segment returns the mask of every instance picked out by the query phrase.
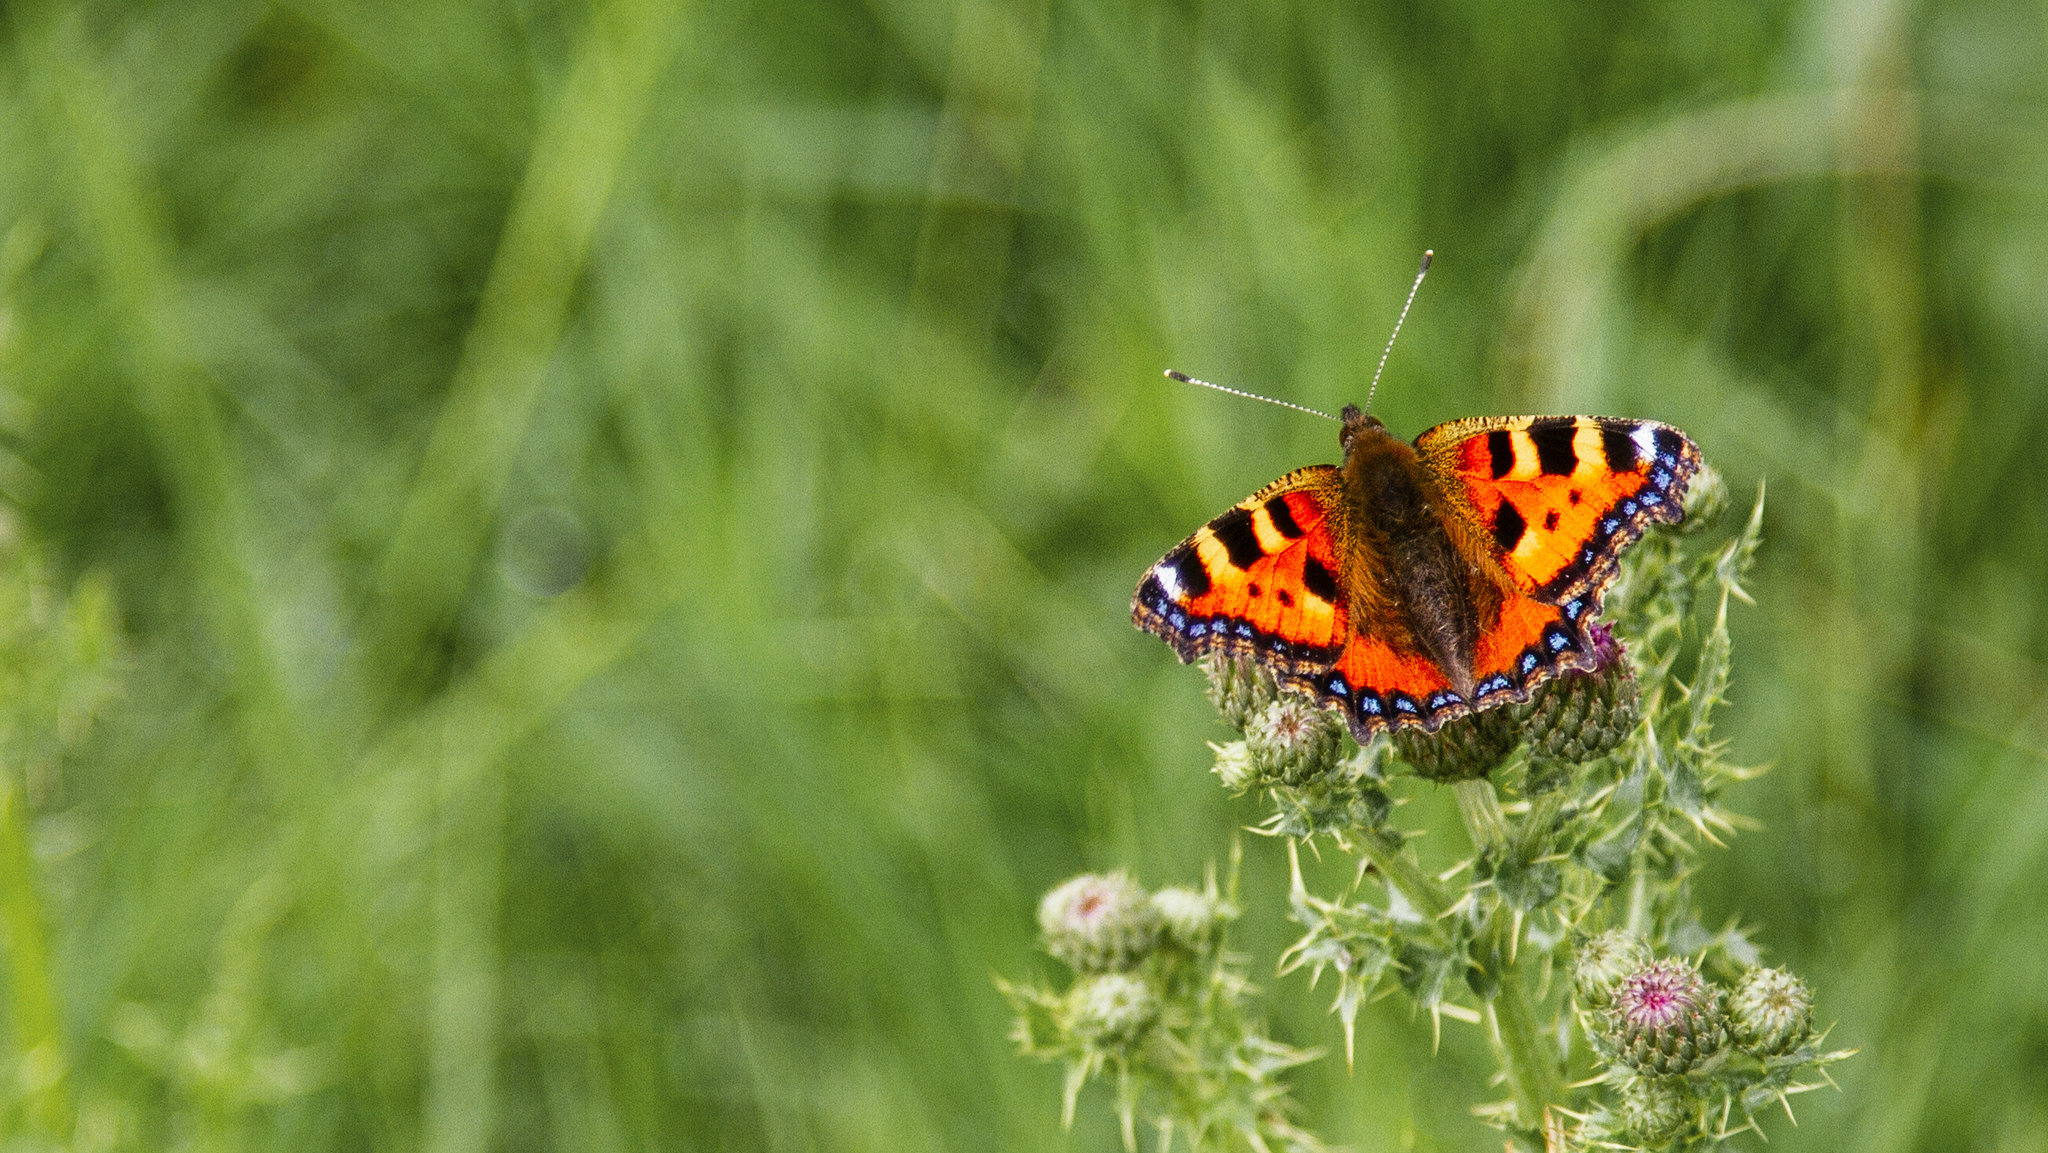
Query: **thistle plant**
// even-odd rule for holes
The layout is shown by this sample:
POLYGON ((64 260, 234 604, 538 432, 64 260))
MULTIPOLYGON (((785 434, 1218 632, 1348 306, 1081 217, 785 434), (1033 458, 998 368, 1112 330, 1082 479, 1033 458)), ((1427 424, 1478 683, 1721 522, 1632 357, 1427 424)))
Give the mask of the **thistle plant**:
POLYGON ((1106 1076, 1114 1081, 1116 1106, 1126 1147, 1135 1147, 1139 1114, 1158 1131, 1164 1149, 1180 1134, 1195 1148, 1244 1147, 1314 1153, 1326 1147, 1292 1122, 1280 1073, 1319 1056, 1268 1038, 1251 1010, 1254 987, 1247 978, 1244 958, 1226 950, 1226 929, 1237 916, 1234 852, 1231 878, 1220 890, 1213 873, 1201 890, 1173 886, 1150 893, 1123 874, 1087 874, 1070 879, 1047 894, 1038 911, 1045 950, 1074 970, 1074 980, 1065 988, 997 981, 1018 1014, 1012 1034, 1025 1054, 1067 1063, 1062 1118, 1071 1124, 1080 1090, 1093 1077, 1106 1076))
MULTIPOLYGON (((1278 958, 1277 971, 1328 983, 1347 1061, 1354 1050, 1359 1006, 1385 993, 1404 996, 1440 1031, 1444 1016, 1481 1026, 1496 1056, 1508 1097, 1473 1108, 1517 1150, 1711 1151, 1738 1148, 1769 1108, 1791 1112, 1791 1098, 1828 1082, 1827 1067, 1851 1054, 1822 1046, 1811 989, 1795 974, 1761 965, 1759 948, 1737 924, 1709 930, 1694 905, 1691 879, 1705 845, 1719 847, 1748 822, 1723 804, 1727 789, 1761 771, 1731 762, 1711 726, 1730 679, 1729 611, 1761 539, 1762 491, 1745 522, 1715 535, 1726 488, 1707 472, 1693 488, 1681 528, 1650 532, 1626 557, 1593 635, 1596 667, 1548 682, 1527 702, 1455 720, 1438 732, 1350 743, 1341 724, 1245 661, 1209 659, 1210 700, 1242 739, 1212 743, 1218 779, 1233 793, 1258 795, 1269 810, 1253 831, 1285 841, 1293 867, 1285 908, 1302 933, 1278 958), (1423 868, 1396 813, 1409 794, 1451 789, 1468 838, 1463 859, 1436 873, 1423 868), (1301 845, 1356 858, 1355 880, 1343 892, 1318 894, 1303 880, 1301 845)), ((1066 1117, 1089 1078, 1111 1076, 1128 1146, 1140 1114, 1160 1128, 1163 1150, 1184 1133, 1193 1148, 1319 1148, 1292 1114, 1277 1074, 1314 1056, 1271 1040, 1253 1022, 1244 963, 1223 947, 1237 896, 1166 889, 1143 902, 1137 882, 1118 874, 1077 878, 1052 891, 1040 912, 1047 950, 1075 970, 1069 987, 1002 985, 1019 1012, 1017 1036, 1026 1054, 1067 1062, 1066 1117)))

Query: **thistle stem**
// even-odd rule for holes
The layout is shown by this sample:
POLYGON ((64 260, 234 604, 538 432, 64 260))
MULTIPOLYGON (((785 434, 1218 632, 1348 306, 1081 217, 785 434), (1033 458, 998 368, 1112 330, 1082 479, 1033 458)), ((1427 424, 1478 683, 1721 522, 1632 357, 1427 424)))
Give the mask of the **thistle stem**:
POLYGON ((1423 871, 1418 864, 1401 851, 1398 839, 1369 834, 1358 839, 1360 851, 1393 889, 1397 891, 1425 918, 1433 920, 1443 915, 1450 906, 1450 901, 1436 881, 1423 871))
POLYGON ((1649 903, 1650 899, 1647 873, 1639 868, 1634 871, 1624 925, 1631 932, 1642 937, 1649 937, 1651 928, 1649 903))
MULTIPOLYGON (((1499 974, 1499 985, 1488 1005, 1506 1074, 1523 1125, 1533 1128, 1541 1124, 1548 1107, 1563 1101, 1559 1054, 1542 1037, 1523 982, 1523 969, 1517 964, 1504 964, 1499 974)), ((1482 778, 1458 782, 1453 786, 1461 817, 1474 844, 1479 851, 1507 846, 1512 831, 1492 782, 1482 778)), ((1515 956, 1517 942, 1512 942, 1498 957, 1515 956)))
POLYGON ((1505 1071, 1523 1126, 1533 1128, 1541 1124, 1549 1106, 1563 1102, 1563 1089, 1559 1062, 1553 1046, 1545 1044, 1524 987, 1522 967, 1509 965, 1502 973, 1498 991, 1488 1006, 1501 1047, 1505 1071))

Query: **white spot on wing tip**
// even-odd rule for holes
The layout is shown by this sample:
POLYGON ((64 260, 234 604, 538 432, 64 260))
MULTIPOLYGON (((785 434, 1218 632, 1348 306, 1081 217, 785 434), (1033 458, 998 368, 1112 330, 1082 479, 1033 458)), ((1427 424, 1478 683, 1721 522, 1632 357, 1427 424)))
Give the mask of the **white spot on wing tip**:
POLYGON ((1646 458, 1654 458, 1656 454, 1655 431, 1650 424, 1642 424, 1637 427, 1631 435, 1631 439, 1635 442, 1642 456, 1646 458))
POLYGON ((1172 565, 1161 563, 1154 566, 1152 572, 1169 598, 1177 601, 1183 599, 1183 589, 1177 572, 1172 565))

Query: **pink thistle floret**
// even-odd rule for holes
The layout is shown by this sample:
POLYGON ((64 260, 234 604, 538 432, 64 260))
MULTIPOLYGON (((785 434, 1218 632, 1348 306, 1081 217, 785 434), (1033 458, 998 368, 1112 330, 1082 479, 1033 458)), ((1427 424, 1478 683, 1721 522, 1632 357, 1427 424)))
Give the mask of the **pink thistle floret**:
POLYGON ((1078 875, 1049 892, 1040 903, 1039 921, 1047 951, 1080 972, 1114 972, 1130 968, 1154 948, 1161 930, 1161 918, 1147 891, 1123 873, 1078 875))
POLYGON ((1681 959, 1669 958, 1643 966, 1623 979, 1615 989, 1608 1017, 1620 1058, 1646 1076, 1672 1076, 1684 1074, 1718 1053, 1726 1043, 1727 1028, 1718 990, 1707 982, 1694 966, 1681 959))
POLYGON ((1702 979, 1690 965, 1676 959, 1655 962, 1625 978, 1615 992, 1614 1010, 1629 1025, 1639 1029, 1660 1029, 1670 1026, 1701 1006, 1704 990, 1702 979))
POLYGON ((1112 898, 1098 878, 1091 878, 1095 883, 1077 895, 1069 911, 1070 918, 1076 928, 1089 929, 1099 923, 1105 912, 1112 904, 1112 898))
POLYGON ((1593 673, 1602 672, 1621 661, 1625 653, 1624 647, 1604 623, 1594 622, 1589 625, 1587 632, 1594 664, 1593 673))

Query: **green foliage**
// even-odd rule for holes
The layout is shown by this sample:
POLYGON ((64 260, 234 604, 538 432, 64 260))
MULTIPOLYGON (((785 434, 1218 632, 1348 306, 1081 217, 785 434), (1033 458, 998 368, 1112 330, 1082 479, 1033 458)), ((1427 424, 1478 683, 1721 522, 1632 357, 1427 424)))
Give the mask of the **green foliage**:
MULTIPOLYGON (((1303 891, 1340 903, 1353 827, 1413 829, 1395 859, 1434 879, 1466 845, 1452 790, 1414 789, 1382 758, 1302 787, 1285 813, 1231 796, 1198 768, 1217 729, 1192 677, 1125 622, 1136 574, 1178 538, 1263 482, 1337 451, 1324 423, 1164 381, 1168 366, 1324 409, 1359 400, 1421 248, 1438 254, 1373 405, 1399 434, 1476 412, 1608 412, 1683 425, 1741 494, 1771 480, 1770 541, 1728 626, 1744 670, 1715 733, 1731 762, 1775 765, 1715 801, 1768 819, 1688 877, 1710 927, 1740 909, 1863 1057, 1771 1134, 1773 1151, 2048 1147, 2044 972, 2048 588, 2048 305, 2048 41, 2039 11, 2003 0, 1918 5, 1106 3, 797 0, 749 4, 30 0, 0 18, 0 503, 47 612, 3 670, 19 758, 0 768, 27 853, 0 895, 44 934, 0 934, 0 1141, 94 1149, 771 1150, 1115 1149, 1114 1125, 1084 1090, 1073 1134, 1058 1127, 1056 1073, 1015 1058, 989 977, 1030 954, 1034 896, 1081 869, 1190 878, 1240 826, 1305 836, 1303 891)), ((1495 1064, 1447 938, 1398 973, 1445 1004, 1440 1052, 1405 992, 1357 1005, 1357 1058, 1294 1068, 1295 1119, 1352 1148, 1497 1149, 1466 1107, 1495 1064)), ((1255 962, 1265 1037, 1335 1051, 1331 979, 1277 978, 1255 962)), ((1233 949, 1271 960, 1302 931, 1268 903, 1231 924, 1233 949)), ((1245 893, 1290 891, 1284 838, 1246 838, 1245 893)), ((1547 882, 1504 855, 1495 875, 1538 904, 1547 882)), ((1660 793, 1646 801, 1680 834, 1697 827, 1660 793)))
MULTIPOLYGON (((96 576, 82 579, 69 592, 54 586, 38 552, 17 538, 11 520, 0 518, 0 941, 5 944, 7 985, 5 1013, 16 1075, 0 1085, 0 1128, 47 1138, 64 1132, 72 1111, 71 1044, 63 1032, 49 937, 49 914, 40 891, 28 813, 66 791, 60 766, 87 736, 92 720, 112 700, 118 684, 121 643, 107 584, 96 576)), ((84 830, 58 827, 48 839, 76 839, 84 830)))

